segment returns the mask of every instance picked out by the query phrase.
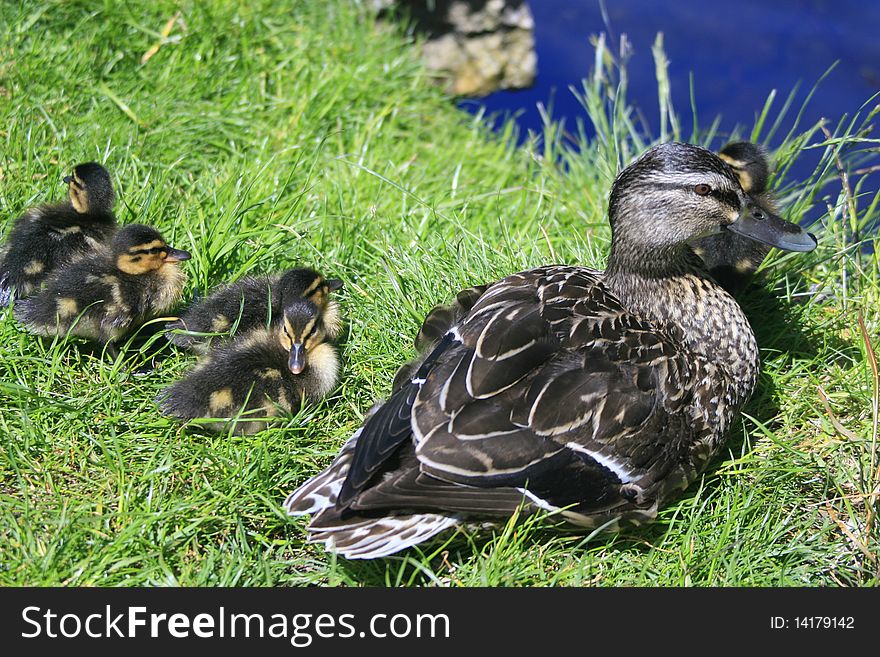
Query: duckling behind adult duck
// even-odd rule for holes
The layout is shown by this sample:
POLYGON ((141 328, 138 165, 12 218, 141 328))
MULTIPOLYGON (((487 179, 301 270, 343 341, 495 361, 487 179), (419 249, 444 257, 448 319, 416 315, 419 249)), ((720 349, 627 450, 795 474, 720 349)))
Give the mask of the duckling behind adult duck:
MULTIPOLYGON (((734 293, 744 289, 771 249, 770 245, 758 242, 736 234, 729 233, 706 236, 693 244, 694 251, 702 258, 709 272, 725 290, 734 293)), ((759 207, 773 215, 778 212, 773 194, 766 189, 769 183, 770 167, 765 149, 759 145, 748 141, 740 141, 728 144, 720 150, 719 157, 730 165, 737 176, 744 191, 749 194, 759 207)))
POLYGON ((289 270, 281 274, 247 277, 217 290, 190 308, 177 320, 168 325, 167 339, 178 346, 204 352, 209 348, 213 337, 223 334, 228 337, 271 325, 274 317, 280 316, 287 300, 288 304, 298 298, 310 299, 321 311, 323 327, 329 339, 335 340, 342 329, 338 304, 329 295, 343 286, 340 279, 325 279, 320 273, 308 268, 298 268, 289 270))
POLYGON ((409 380, 368 416, 331 465, 288 496, 284 506, 292 515, 313 514, 309 538, 348 558, 372 558, 388 555, 452 528, 505 521, 517 511, 550 511, 577 527, 610 527, 622 521, 640 523, 654 518, 660 506, 692 481, 706 467, 735 416, 752 393, 758 374, 758 350, 750 325, 735 300, 708 277, 687 242, 708 232, 729 231, 782 248, 804 252, 815 247, 815 238, 763 210, 744 193, 731 167, 708 150, 675 142, 653 147, 616 177, 608 204, 613 239, 606 272, 560 264, 517 273, 491 285, 469 312, 444 335, 409 380))
MULTIPOLYGON (((328 335, 324 320, 328 311, 310 299, 298 297, 286 297, 282 316, 267 327, 257 328, 213 349, 207 357, 184 378, 161 392, 157 400, 162 413, 181 419, 210 418, 231 418, 236 421, 234 433, 249 434, 264 428, 265 418, 277 416, 280 411, 293 412, 305 401, 314 404, 334 388, 338 379, 339 361, 335 347, 327 341, 328 335)), ((228 421, 208 423, 209 429, 222 430, 228 426, 228 421)))
POLYGON ((7 240, 7 246, 0 262, 0 307, 7 305, 13 292, 20 299, 35 292, 46 277, 58 267, 82 255, 96 250, 116 230, 116 220, 112 210, 115 197, 109 173, 100 164, 89 162, 76 165, 70 175, 63 179, 68 185, 68 200, 62 203, 32 208, 16 220, 7 240))
POLYGON ((459 292, 452 303, 435 305, 426 316, 415 339, 415 345, 418 355, 412 360, 400 366, 393 379, 392 390, 397 389, 408 382, 412 375, 416 371, 430 351, 443 337, 447 331, 460 321, 472 308, 488 287, 487 285, 477 285, 459 292))
POLYGON ((179 299, 186 277, 177 263, 190 258, 190 253, 170 247, 155 228, 133 223, 119 230, 110 243, 99 251, 60 268, 49 277, 45 289, 35 296, 17 301, 15 307, 15 317, 33 333, 46 336, 70 334, 105 343, 112 343, 146 321, 168 311, 179 299))

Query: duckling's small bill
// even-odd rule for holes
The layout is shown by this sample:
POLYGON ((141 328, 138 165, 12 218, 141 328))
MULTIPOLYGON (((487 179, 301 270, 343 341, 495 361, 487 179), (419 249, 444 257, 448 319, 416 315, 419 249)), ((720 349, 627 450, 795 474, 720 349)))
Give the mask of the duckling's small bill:
POLYGON ((804 230, 798 225, 788 222, 753 203, 748 203, 743 209, 736 221, 726 226, 728 230, 745 237, 783 250, 799 252, 808 252, 816 248, 817 240, 812 234, 804 230))
POLYGON ((288 362, 288 367, 292 374, 301 374, 305 368, 306 364, 305 349, 303 343, 293 343, 291 346, 288 362))
POLYGON ((168 247, 167 254, 165 258, 165 262, 176 262, 185 261, 191 259, 192 255, 188 251, 168 247))

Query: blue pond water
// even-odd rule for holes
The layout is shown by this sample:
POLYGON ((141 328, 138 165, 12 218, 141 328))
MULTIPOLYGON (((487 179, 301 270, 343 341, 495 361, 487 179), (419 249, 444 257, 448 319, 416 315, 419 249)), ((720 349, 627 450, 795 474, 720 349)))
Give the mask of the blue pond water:
MULTIPOLYGON (((658 31, 664 34, 674 105, 685 127, 691 125, 689 77, 693 73, 699 126, 708 127, 715 115, 722 115, 720 141, 738 125, 745 127, 746 137, 772 89, 778 90, 774 109, 779 109, 787 95, 800 83, 791 112, 769 147, 775 147, 788 130, 810 89, 836 60, 838 65, 821 83, 805 110, 800 125, 805 127, 825 116, 834 126, 844 114, 851 116, 880 88, 880 0, 740 0, 721 2, 686 0, 606 0, 610 31, 603 21, 598 0, 531 0, 538 60, 538 74, 535 86, 527 90, 498 92, 478 101, 464 101, 461 106, 472 112, 484 105, 488 113, 515 112, 522 133, 541 130, 541 120, 536 104, 552 102, 554 118, 563 118, 571 129, 577 117, 587 117, 568 87, 580 88, 594 61, 589 36, 604 31, 612 39, 625 32, 635 51, 629 63, 630 99, 642 112, 653 135, 658 133, 659 121, 655 72, 651 48, 658 31)), ((813 168, 809 157, 805 157, 791 170, 794 179, 804 179, 813 168)))

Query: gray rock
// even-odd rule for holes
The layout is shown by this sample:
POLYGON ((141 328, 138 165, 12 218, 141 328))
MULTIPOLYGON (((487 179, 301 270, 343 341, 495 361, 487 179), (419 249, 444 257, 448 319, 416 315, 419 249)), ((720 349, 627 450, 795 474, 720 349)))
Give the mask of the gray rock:
POLYGON ((423 55, 427 67, 451 94, 464 96, 481 96, 503 88, 521 88, 531 86, 536 75, 537 59, 534 47, 534 22, 526 0, 373 0, 373 6, 387 15, 393 14, 410 17, 416 30, 424 36, 423 55))

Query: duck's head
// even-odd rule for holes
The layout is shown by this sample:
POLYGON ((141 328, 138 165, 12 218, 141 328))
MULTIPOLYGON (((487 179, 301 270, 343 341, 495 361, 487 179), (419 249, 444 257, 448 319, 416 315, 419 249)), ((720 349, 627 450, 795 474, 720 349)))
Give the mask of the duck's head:
POLYGON ((190 259, 192 255, 188 252, 170 247, 159 232, 155 229, 149 226, 138 224, 132 224, 124 227, 117 232, 110 245, 110 250, 116 266, 122 272, 132 275, 141 275, 156 271, 168 266, 176 266, 178 262, 190 259))
POLYGON ((719 151, 719 157, 723 160, 732 168, 745 192, 750 194, 761 193, 767 190, 769 182, 770 168, 768 157, 764 148, 758 144, 746 141, 739 141, 727 144, 719 151))
POLYGON ((80 214, 93 213, 102 213, 107 214, 111 212, 115 201, 115 195, 110 175, 104 167, 94 162, 89 162, 76 165, 70 175, 64 177, 63 181, 68 184, 69 198, 74 209, 80 214))
POLYGON ((665 143, 652 148, 619 174, 613 184, 609 202, 609 218, 612 229, 612 259, 637 258, 649 266, 652 255, 662 259, 664 252, 674 251, 694 239, 724 231, 730 231, 758 242, 789 251, 809 251, 816 247, 816 239, 795 224, 787 222, 763 208, 743 189, 733 169, 717 155, 701 147, 680 143, 665 143))
POLYGON ((309 356, 317 347, 325 342, 327 338, 327 334, 322 315, 322 310, 314 302, 301 297, 287 303, 283 310, 282 330, 280 332, 280 343, 289 354, 288 363, 289 370, 294 374, 301 374, 309 365, 309 356))
POLYGON ((280 279, 281 296, 283 305, 302 298, 312 301, 321 310, 327 308, 330 294, 342 288, 343 282, 339 279, 326 279, 320 273, 308 268, 299 268, 287 271, 280 279))

